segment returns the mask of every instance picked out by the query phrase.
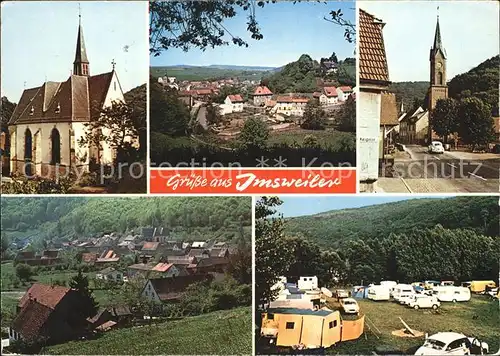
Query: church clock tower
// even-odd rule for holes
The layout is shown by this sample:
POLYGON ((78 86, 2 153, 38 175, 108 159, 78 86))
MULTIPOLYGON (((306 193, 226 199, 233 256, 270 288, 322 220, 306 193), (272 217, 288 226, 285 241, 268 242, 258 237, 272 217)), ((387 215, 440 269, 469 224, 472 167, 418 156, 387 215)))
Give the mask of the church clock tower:
MULTIPOLYGON (((437 20, 434 41, 433 45, 430 50, 430 55, 429 59, 430 63, 430 85, 428 95, 428 108, 430 112, 430 116, 432 117, 432 112, 436 105, 436 102, 440 99, 444 99, 448 97, 448 88, 446 82, 446 52, 442 44, 439 22, 439 14, 437 20)), ((431 136, 431 129, 429 132, 429 136, 431 136)))

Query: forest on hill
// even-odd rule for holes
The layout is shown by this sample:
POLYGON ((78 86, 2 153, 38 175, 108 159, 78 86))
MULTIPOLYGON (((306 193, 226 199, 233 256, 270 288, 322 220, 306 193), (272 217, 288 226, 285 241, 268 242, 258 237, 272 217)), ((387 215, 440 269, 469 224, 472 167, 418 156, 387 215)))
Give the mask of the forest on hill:
POLYGON ((457 75, 448 83, 449 91, 449 96, 456 99, 466 98, 471 96, 476 97, 489 104, 492 108, 492 116, 499 116, 499 88, 498 83, 500 72, 500 56, 496 56, 488 59, 465 73, 457 75))
POLYGON ((410 112, 417 108, 421 106, 425 107, 425 98, 426 98, 429 86, 429 82, 423 81, 417 82, 394 82, 389 85, 389 91, 395 94, 398 105, 398 113, 401 107, 402 102, 404 107, 404 112, 410 112))
POLYGON ((345 85, 352 86, 356 86, 355 71, 356 65, 355 60, 351 58, 347 58, 343 61, 338 61, 338 68, 337 73, 325 74, 319 62, 312 59, 308 54, 303 54, 297 61, 289 63, 276 72, 269 75, 261 80, 275 93, 312 93, 319 90, 318 84, 318 80, 331 83, 336 86, 345 85))
POLYGON ((438 224, 451 229, 466 228, 490 236, 499 236, 499 212, 498 197, 454 197, 444 199, 414 199, 353 209, 336 210, 314 215, 297 217, 286 219, 286 232, 295 236, 301 235, 325 247, 337 247, 352 239, 382 239, 393 233, 402 233, 418 229, 431 228, 438 224))
POLYGON ((242 228, 246 237, 251 236, 251 199, 247 197, 188 197, 134 198, 102 198, 98 197, 80 198, 56 198, 52 197, 8 198, 2 197, 1 202, 2 238, 12 236, 20 237, 33 235, 34 243, 44 240, 69 240, 97 236, 107 233, 131 231, 145 226, 162 226, 171 228, 173 237, 187 240, 215 238, 228 241, 239 238, 242 228))

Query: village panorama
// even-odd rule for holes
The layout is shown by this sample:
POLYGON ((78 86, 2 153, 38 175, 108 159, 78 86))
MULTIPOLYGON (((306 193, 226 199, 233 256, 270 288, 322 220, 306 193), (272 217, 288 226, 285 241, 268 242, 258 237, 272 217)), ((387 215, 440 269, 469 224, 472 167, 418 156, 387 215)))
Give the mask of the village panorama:
MULTIPOLYGON (((306 2, 292 3, 279 2, 266 5, 261 28, 263 38, 251 40, 247 46, 215 46, 205 50, 196 42, 169 48, 151 57, 150 80, 151 126, 151 162, 152 166, 171 167, 191 162, 194 167, 228 166, 233 167, 260 167, 355 166, 356 86, 356 63, 353 43, 344 40, 344 29, 331 23, 331 12, 341 5, 335 2, 323 3, 306 2), (299 12, 306 26, 295 26, 295 18, 299 12), (294 43, 285 51, 281 50, 286 43, 294 43), (287 31, 281 31, 280 26, 287 27, 287 31), (319 36, 316 41, 305 40, 319 36)), ((179 5, 154 5, 164 7, 153 19, 161 23, 165 12, 178 11, 179 5)), ((160 34, 165 42, 181 43, 187 34, 160 34)), ((238 14, 233 20, 235 29, 246 28, 246 16, 238 14)), ((344 14, 354 32, 354 10, 343 5, 344 14)))
POLYGON ((255 324, 256 354, 408 355, 500 355, 500 319, 499 264, 500 260, 499 197, 477 196, 443 197, 343 197, 310 197, 285 196, 258 198, 255 209, 255 324))
POLYGON ((138 354, 250 354, 252 350, 252 306, 251 197, 77 198, 1 198, 1 245, 1 310, 2 354, 138 354))

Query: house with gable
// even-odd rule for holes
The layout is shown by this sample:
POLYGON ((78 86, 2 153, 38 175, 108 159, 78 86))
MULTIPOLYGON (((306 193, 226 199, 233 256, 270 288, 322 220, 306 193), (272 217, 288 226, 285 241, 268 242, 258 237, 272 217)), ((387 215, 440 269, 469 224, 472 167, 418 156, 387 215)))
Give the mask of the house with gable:
POLYGON ((225 100, 224 103, 226 106, 230 107, 230 112, 242 112, 243 110, 244 101, 241 95, 239 94, 235 94, 237 95, 228 95, 225 100))
POLYGON ((337 88, 337 92, 339 100, 342 101, 346 101, 353 92, 353 89, 349 86, 341 86, 337 88))
POLYGON ((332 86, 327 86, 325 87, 324 87, 322 92, 320 96, 319 95, 319 100, 321 105, 328 105, 337 104, 338 102, 338 95, 337 88, 332 86))
POLYGON ((210 275, 189 275, 187 276, 181 276, 173 278, 161 278, 149 279, 142 290, 141 295, 151 301, 159 303, 166 303, 179 301, 186 291, 187 287, 195 283, 212 281, 213 277, 210 275))
POLYGON ((266 102, 272 99, 273 94, 270 89, 266 86, 257 86, 254 91, 253 96, 253 102, 255 106, 263 106, 267 103, 266 102))

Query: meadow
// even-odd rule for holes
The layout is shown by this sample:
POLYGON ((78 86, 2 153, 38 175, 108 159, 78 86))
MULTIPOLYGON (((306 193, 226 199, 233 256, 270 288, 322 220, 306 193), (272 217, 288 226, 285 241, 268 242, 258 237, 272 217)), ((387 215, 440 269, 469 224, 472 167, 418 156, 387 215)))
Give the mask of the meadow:
POLYGON ((215 312, 193 317, 189 317, 181 320, 111 331, 104 334, 96 340, 84 341, 75 341, 44 348, 41 354, 64 355, 117 355, 150 354, 154 355, 163 354, 195 355, 222 354, 231 355, 252 353, 252 322, 251 311, 248 307, 215 312))

